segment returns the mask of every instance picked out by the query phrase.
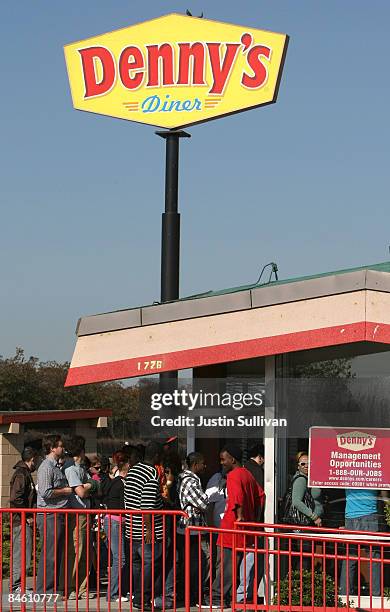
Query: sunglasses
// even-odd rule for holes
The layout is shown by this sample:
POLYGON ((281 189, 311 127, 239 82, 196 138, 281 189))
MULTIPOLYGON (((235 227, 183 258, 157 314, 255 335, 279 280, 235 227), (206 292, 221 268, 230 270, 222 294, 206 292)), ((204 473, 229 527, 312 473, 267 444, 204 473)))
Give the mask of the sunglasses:
POLYGON ((300 462, 299 465, 302 466, 307 466, 310 464, 307 462, 300 462))

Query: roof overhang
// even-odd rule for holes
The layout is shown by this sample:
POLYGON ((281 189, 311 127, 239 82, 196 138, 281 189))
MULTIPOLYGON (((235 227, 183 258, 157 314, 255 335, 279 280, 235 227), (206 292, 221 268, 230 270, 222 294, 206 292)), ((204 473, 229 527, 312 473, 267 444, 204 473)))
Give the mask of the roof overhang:
POLYGON ((112 416, 112 409, 86 409, 84 410, 64 410, 42 411, 9 411, 0 413, 0 425, 15 423, 31 423, 35 422, 50 423, 56 421, 92 420, 112 416))
POLYGON ((68 386, 148 375, 168 371, 316 348, 361 342, 390 343, 390 273, 366 269, 358 271, 277 285, 271 285, 223 295, 204 297, 86 317, 80 320, 77 329, 78 339, 66 382, 68 386))

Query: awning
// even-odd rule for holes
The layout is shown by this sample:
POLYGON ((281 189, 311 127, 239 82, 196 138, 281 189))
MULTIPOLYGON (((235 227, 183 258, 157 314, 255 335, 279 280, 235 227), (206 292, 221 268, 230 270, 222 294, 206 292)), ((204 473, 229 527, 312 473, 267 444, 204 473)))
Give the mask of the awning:
POLYGON ((366 269, 287 283, 278 283, 237 292, 204 297, 86 317, 79 321, 77 343, 66 382, 67 386, 149 375, 169 371, 322 347, 366 341, 390 344, 390 273, 366 269))

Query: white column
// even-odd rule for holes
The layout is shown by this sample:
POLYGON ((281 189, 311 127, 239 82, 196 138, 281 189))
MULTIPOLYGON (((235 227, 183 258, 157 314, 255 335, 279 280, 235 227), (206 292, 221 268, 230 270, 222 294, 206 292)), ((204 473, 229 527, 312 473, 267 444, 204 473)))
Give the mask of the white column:
MULTIPOLYGON (((264 425, 264 432, 265 461, 264 470, 264 488, 266 497, 265 510, 265 523, 274 524, 275 520, 277 504, 276 493, 276 447, 277 427, 264 425)), ((276 414, 275 367, 275 356, 265 357, 265 376, 266 394, 265 419, 274 419, 276 414)), ((271 601, 274 594, 274 555, 270 554, 268 560, 268 566, 266 569, 269 579, 268 585, 269 589, 268 595, 271 601)), ((267 537, 267 544, 269 552, 274 551, 274 539, 267 537)), ((267 531, 273 531, 273 528, 267 531)))
MULTIPOLYGON (((264 425, 264 432, 265 461, 264 470, 264 476, 266 500, 265 511, 265 522, 273 524, 275 520, 276 512, 275 479, 276 465, 276 427, 264 425)), ((265 382, 267 393, 267 400, 265 408, 265 419, 275 419, 275 356, 265 358, 265 382)))
MULTIPOLYGON (((186 429, 186 444, 187 442, 186 456, 190 453, 195 451, 196 439, 196 434, 195 427, 187 426, 186 429)), ((194 388, 197 383, 199 384, 199 379, 196 379, 194 376, 193 370, 189 371, 190 384, 191 382, 190 390, 194 392, 194 388)))

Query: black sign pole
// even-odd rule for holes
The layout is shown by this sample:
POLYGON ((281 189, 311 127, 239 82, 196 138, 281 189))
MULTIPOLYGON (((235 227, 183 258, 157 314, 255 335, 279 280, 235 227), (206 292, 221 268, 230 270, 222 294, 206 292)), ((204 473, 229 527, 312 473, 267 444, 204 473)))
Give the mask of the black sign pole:
MULTIPOLYGON (((180 243, 180 215, 178 211, 178 188, 179 166, 179 140, 184 137, 189 138, 190 134, 182 130, 172 130, 170 131, 157 131, 157 135, 165 139, 166 143, 166 164, 165 187, 165 211, 162 215, 161 269, 161 303, 177 300, 179 296, 180 243)), ((174 384, 177 379, 177 372, 165 372, 160 375, 160 381, 170 382, 170 386, 174 384)))

